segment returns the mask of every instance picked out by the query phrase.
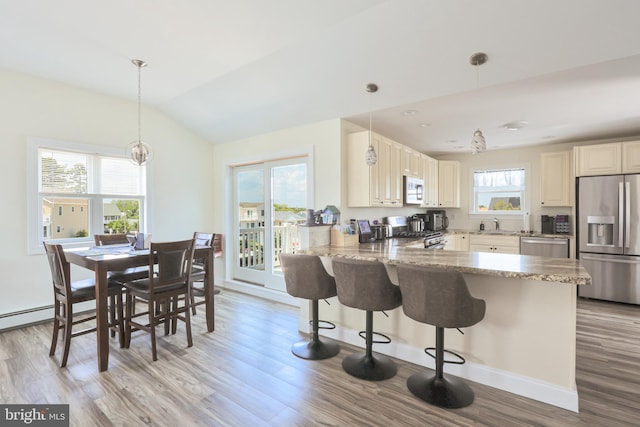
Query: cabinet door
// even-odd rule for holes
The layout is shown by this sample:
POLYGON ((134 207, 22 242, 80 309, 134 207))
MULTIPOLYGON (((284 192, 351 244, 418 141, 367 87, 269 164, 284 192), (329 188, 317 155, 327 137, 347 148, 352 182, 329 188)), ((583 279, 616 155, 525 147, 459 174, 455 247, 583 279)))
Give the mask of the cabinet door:
POLYGON ((612 143, 608 144, 602 144, 587 146, 583 146, 577 147, 577 176, 589 176, 598 175, 619 174, 622 170, 622 155, 621 151, 622 147, 622 143, 612 143))
MULTIPOLYGON (((372 205, 372 199, 375 194, 379 192, 377 180, 377 165, 372 166, 368 166, 365 161, 365 156, 369 143, 369 135, 368 131, 363 131, 350 134, 347 139, 347 201, 349 207, 368 207, 372 205)), ((372 144, 378 154, 378 138, 372 139, 372 144)))
POLYGON ((622 173, 640 173, 640 141, 622 142, 622 173))
POLYGON ((393 207, 402 207, 403 203, 403 183, 401 166, 402 146, 399 144, 392 141, 391 144, 391 154, 389 166, 389 180, 391 188, 390 191, 390 200, 393 207))
POLYGON ((573 206, 571 194, 572 175, 570 166, 571 151, 563 151, 559 152, 541 153, 541 205, 546 207, 559 206, 573 206))
POLYGON ((438 204, 441 207, 460 207, 459 192, 459 161, 438 161, 439 179, 438 204))
POLYGON ((479 244, 470 244, 468 249, 472 252, 493 252, 493 248, 491 245, 479 244))
POLYGON ((423 157, 425 183, 424 194, 424 206, 429 207, 438 207, 439 177, 439 161, 427 156, 423 157))
POLYGON ((469 238, 468 234, 457 234, 456 237, 456 249, 454 250, 461 251, 469 251, 469 238))
POLYGON ((499 253, 510 254, 519 254, 520 252, 519 247, 507 246, 495 246, 493 252, 499 253))

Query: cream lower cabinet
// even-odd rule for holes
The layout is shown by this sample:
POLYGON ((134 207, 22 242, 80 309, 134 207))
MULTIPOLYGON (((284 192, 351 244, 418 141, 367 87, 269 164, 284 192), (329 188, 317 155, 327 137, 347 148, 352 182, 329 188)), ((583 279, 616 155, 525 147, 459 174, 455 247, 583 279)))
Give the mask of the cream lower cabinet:
POLYGON ((349 135, 347 139, 347 195, 349 207, 402 207, 402 181, 401 166, 402 146, 375 133, 371 133, 371 142, 369 138, 369 131, 361 131, 349 135), (365 156, 370 142, 375 149, 378 160, 376 164, 372 166, 366 165, 365 156))
POLYGON ((460 190, 459 167, 459 161, 446 161, 440 160, 438 163, 438 206, 443 208, 447 207, 458 208, 460 207, 460 190))
POLYGON ((573 206, 573 193, 572 189, 573 181, 573 172, 571 166, 571 151, 548 152, 541 154, 541 206, 546 207, 568 207, 573 206))
POLYGON ((456 233, 454 234, 449 234, 445 237, 446 243, 444 249, 445 250, 465 251, 469 251, 469 233, 456 233))
POLYGON ((520 254, 520 240, 518 236, 481 235, 475 235, 471 234, 469 238, 469 251, 474 252, 488 252, 512 254, 520 254))

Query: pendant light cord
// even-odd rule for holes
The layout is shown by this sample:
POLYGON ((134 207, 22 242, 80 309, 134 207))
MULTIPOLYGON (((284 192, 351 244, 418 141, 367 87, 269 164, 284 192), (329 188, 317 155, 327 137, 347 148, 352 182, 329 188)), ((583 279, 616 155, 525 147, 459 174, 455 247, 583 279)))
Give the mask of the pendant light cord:
POLYGON ((141 72, 142 64, 138 62, 138 142, 142 141, 141 134, 141 72))

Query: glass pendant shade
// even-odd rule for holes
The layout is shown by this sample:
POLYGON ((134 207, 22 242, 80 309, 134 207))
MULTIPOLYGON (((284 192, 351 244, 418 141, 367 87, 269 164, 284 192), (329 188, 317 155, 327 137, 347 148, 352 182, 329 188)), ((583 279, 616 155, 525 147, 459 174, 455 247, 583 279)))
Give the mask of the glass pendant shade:
POLYGON ((478 129, 474 132, 473 137, 471 143, 472 154, 477 154, 485 151, 486 149, 486 142, 481 130, 479 129, 478 129))
POLYGON ((138 112, 138 136, 137 140, 132 142, 128 145, 128 149, 132 163, 139 166, 147 164, 152 158, 151 148, 149 145, 142 141, 141 136, 141 68, 148 66, 144 61, 137 59, 130 61, 138 68, 138 106, 137 104, 138 112))
POLYGON ((368 151, 367 149, 365 160, 366 158, 366 163, 368 166, 372 166, 376 164, 377 162, 377 156, 373 146, 369 144, 368 151))
POLYGON ((150 146, 142 141, 138 140, 139 141, 134 141, 128 145, 128 149, 130 153, 130 158, 133 163, 139 166, 143 166, 151 160, 152 156, 151 150, 150 146))

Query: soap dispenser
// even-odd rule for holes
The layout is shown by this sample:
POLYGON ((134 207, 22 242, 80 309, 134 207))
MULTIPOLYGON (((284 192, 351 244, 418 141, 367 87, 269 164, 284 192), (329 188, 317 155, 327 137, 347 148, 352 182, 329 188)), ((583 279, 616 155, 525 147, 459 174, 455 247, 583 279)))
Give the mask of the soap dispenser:
POLYGON ((485 226, 483 222, 484 221, 481 221, 480 226, 480 231, 484 231, 485 230, 485 226))

